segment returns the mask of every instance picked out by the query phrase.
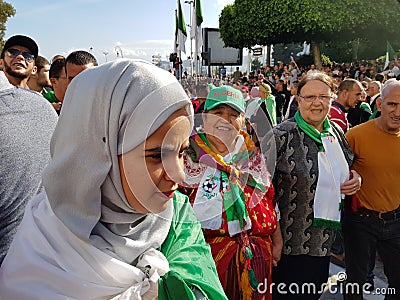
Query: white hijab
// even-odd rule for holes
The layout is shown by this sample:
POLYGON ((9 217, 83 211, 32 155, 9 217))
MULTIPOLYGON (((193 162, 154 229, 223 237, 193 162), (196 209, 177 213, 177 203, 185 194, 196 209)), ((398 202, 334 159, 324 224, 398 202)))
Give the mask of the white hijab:
POLYGON ((160 215, 136 213, 129 205, 124 195, 118 165, 118 155, 128 152, 143 142, 163 124, 171 114, 184 106, 193 114, 190 100, 180 84, 172 74, 144 61, 130 60, 120 60, 87 70, 77 76, 68 87, 58 123, 51 142, 52 160, 44 172, 43 179, 46 195, 39 195, 28 204, 24 219, 0 271, 0 294, 5 295, 15 295, 14 299, 50 297, 54 299, 72 298, 91 299, 109 299, 108 295, 116 295, 144 276, 135 266, 142 261, 145 251, 158 258, 154 251, 163 243, 169 231, 173 210, 173 203, 160 215), (46 278, 26 278, 23 273, 40 274, 46 278))
POLYGON ((44 173, 43 182, 52 209, 61 221, 75 234, 83 239, 91 238, 101 250, 107 249, 121 260, 131 264, 146 249, 150 247, 158 248, 169 231, 168 221, 153 214, 144 215, 133 211, 126 200, 123 192, 118 164, 118 155, 128 152, 146 140, 157 128, 161 126, 172 113, 191 102, 179 83, 172 74, 146 62, 122 60, 83 72, 77 80, 72 81, 67 91, 59 121, 51 142, 52 161, 44 173))

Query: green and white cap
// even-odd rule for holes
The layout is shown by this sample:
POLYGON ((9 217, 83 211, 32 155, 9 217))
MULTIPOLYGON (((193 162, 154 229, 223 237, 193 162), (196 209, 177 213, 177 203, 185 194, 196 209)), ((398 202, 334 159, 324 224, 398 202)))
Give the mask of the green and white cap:
POLYGON ((204 111, 208 111, 215 108, 220 105, 225 104, 230 106, 241 113, 245 113, 245 101, 241 92, 241 91, 234 88, 230 86, 225 85, 211 89, 206 99, 204 106, 204 111))

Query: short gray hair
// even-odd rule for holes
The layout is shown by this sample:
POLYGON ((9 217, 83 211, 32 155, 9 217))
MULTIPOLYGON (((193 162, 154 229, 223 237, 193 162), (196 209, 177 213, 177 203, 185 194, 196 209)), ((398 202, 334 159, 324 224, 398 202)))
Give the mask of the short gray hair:
POLYGON ((383 102, 385 99, 391 91, 392 89, 396 87, 400 87, 400 81, 399 81, 394 78, 393 77, 393 81, 392 79, 387 80, 383 86, 381 93, 382 98, 383 102))

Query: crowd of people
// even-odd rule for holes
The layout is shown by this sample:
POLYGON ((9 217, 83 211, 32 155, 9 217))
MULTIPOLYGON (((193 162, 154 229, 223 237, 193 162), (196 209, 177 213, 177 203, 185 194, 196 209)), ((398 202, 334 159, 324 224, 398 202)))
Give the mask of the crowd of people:
POLYGON ((347 277, 343 290, 346 299, 363 299, 363 293, 373 290, 373 268, 377 252, 384 265, 384 270, 393 293, 386 295, 386 299, 398 299, 400 292, 400 211, 400 188, 398 184, 400 166, 400 86, 396 66, 384 74, 366 66, 345 64, 321 70, 300 67, 293 61, 263 68, 248 75, 236 70, 232 77, 185 77, 179 82, 173 74, 144 61, 121 59, 99 66, 91 52, 78 50, 65 57, 57 55, 50 61, 39 55, 39 47, 31 37, 17 35, 8 39, 1 53, 0 66, 0 151, 0 299, 227 299, 232 300, 319 299, 329 276, 329 264, 333 257, 346 267, 347 277))

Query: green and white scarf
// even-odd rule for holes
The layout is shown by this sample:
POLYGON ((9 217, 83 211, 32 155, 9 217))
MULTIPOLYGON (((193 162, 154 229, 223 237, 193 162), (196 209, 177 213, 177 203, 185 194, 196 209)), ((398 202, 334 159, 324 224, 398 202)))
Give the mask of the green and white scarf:
POLYGON ((328 119, 324 120, 322 133, 320 132, 303 119, 298 110, 295 115, 295 120, 301 130, 318 144, 318 179, 314 199, 314 213, 313 226, 336 229, 340 229, 340 212, 342 205, 342 196, 340 193, 340 187, 342 183, 349 179, 349 168, 337 138, 332 129, 328 119))
POLYGON ((266 192, 268 184, 260 183, 249 173, 243 170, 246 168, 249 160, 255 153, 255 147, 249 135, 243 131, 240 131, 234 150, 229 154, 224 157, 212 151, 210 146, 204 133, 199 132, 190 138, 190 145, 191 159, 195 162, 199 162, 208 166, 205 171, 200 181, 193 207, 195 214, 202 224, 202 228, 215 230, 221 228, 223 210, 225 210, 228 226, 230 236, 251 229, 251 221, 245 204, 244 187, 248 185, 260 190, 262 194, 266 192))

